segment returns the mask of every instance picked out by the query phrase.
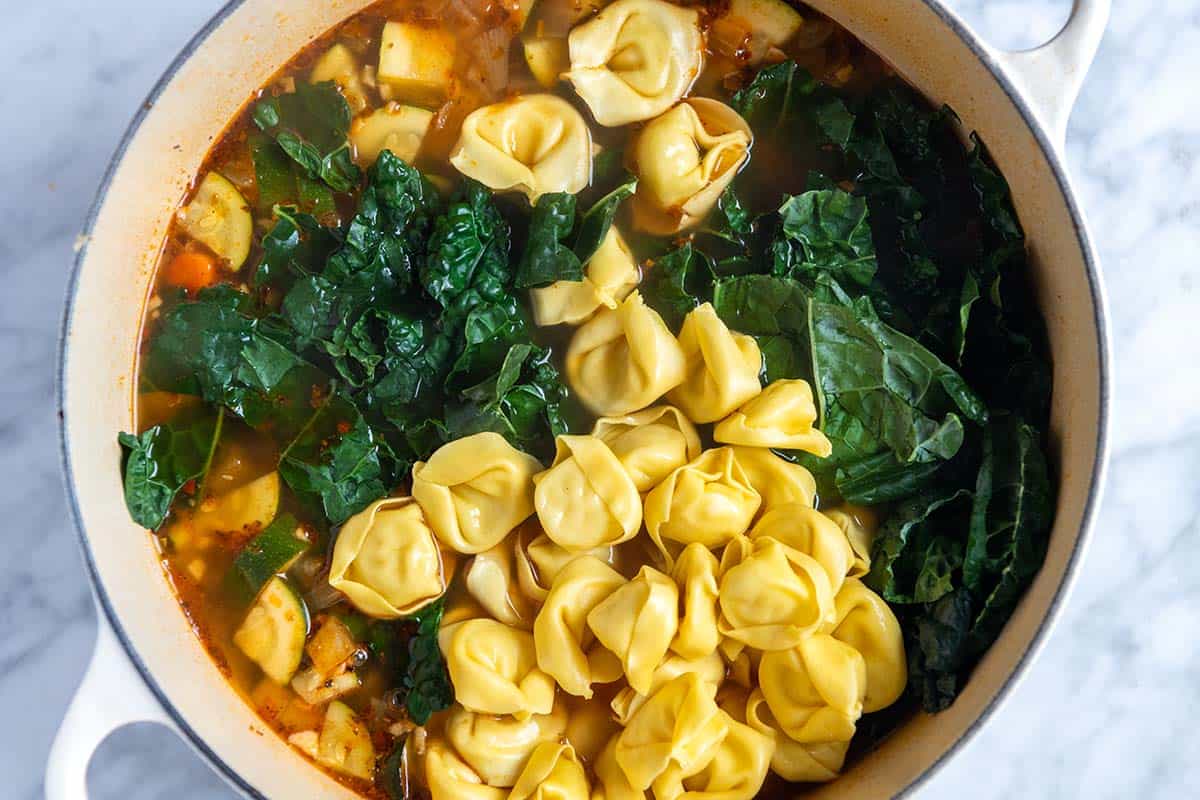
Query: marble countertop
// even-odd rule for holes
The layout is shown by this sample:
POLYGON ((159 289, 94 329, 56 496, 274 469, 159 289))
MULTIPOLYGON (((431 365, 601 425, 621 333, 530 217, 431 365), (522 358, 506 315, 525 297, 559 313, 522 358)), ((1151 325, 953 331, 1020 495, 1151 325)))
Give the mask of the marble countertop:
MULTIPOLYGON (((1200 547, 1200 361, 1180 337, 1192 340, 1200 299, 1196 262, 1200 247, 1200 0, 1117 1, 1110 29, 1071 122, 1067 160, 1099 246, 1111 304, 1115 367, 1115 402, 1109 487, 1085 570, 1062 619, 1035 667, 987 728, 919 794, 925 798, 1176 798, 1200 796, 1200 738, 1193 729, 1200 706, 1200 585, 1196 578, 1200 547)), ((128 120, 164 67, 223 0, 183 2, 45 0, 7 5, 0 41, 4 133, 0 164, 0 370, 0 505, 9 556, 0 563, 0 702, 10 721, 0 733, 0 774, 6 798, 40 798, 42 771, 49 743, 90 655, 96 618, 65 504, 59 471, 52 377, 63 292, 74 240, 110 156, 128 120)), ((133 726, 115 734, 99 748, 89 772, 93 800, 215 800, 234 796, 182 742, 157 727, 133 726)), ((1069 0, 950 0, 990 40, 1005 47, 1031 46, 1050 36, 1066 16, 1069 0)))

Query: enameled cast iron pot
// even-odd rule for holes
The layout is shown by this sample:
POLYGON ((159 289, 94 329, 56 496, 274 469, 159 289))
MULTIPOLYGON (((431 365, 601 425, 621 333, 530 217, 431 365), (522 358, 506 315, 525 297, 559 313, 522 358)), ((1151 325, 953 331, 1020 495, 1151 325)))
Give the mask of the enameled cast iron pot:
MULTIPOLYGON (((131 522, 123 503, 116 432, 132 429, 139 327, 157 255, 171 217, 210 145, 255 89, 312 39, 369 4, 369 0, 232 0, 186 47, 151 93, 126 133, 87 221, 86 238, 71 277, 62 335, 58 387, 63 462, 70 501, 100 611, 95 655, 53 746, 45 782, 48 800, 86 799, 85 772, 92 751, 110 731, 132 721, 156 721, 181 734, 239 793, 257 798, 349 798, 353 796, 271 733, 216 669, 182 614, 146 533, 131 522)), ((950 709, 936 716, 919 715, 814 797, 888 798, 912 792, 972 735, 1011 691, 1047 635, 1073 581, 1096 509, 1104 470, 1109 377, 1104 299, 1091 242, 1061 161, 1067 116, 1103 33, 1111 0, 1076 0, 1067 26, 1053 41, 1033 51, 1003 53, 984 44, 937 0, 807 0, 862 39, 937 103, 947 102, 982 137, 1011 185, 1017 209, 1028 235, 1039 301, 1048 325, 1054 368, 1051 438, 1062 485, 1046 563, 1008 625, 950 709)))

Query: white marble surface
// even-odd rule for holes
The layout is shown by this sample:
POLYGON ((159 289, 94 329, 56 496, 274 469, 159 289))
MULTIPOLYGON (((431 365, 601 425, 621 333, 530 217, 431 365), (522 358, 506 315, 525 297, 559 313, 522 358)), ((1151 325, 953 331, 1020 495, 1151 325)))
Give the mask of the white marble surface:
MULTIPOLYGON (((1082 579, 1057 630, 1029 677, 981 735, 920 793, 922 798, 1180 798, 1200 796, 1200 612, 1200 403, 1200 360, 1192 349, 1200 295, 1196 266, 1200 245, 1200 0, 1116 0, 1114 19, 1071 124, 1068 160, 1099 245, 1110 295, 1116 372, 1110 487, 1082 579)), ((8 721, 0 730, 0 796, 24 800, 40 797, 42 766, 54 731, 86 662, 94 635, 94 614, 60 485, 52 396, 52 371, 63 289, 75 239, 102 172, 128 120, 160 72, 221 0, 163 3, 150 0, 42 0, 36 3, 6 3, 0 37, 0 108, 4 122, 0 167, 0 405, 0 507, 8 556, 0 562, 0 704, 8 721)), ((89 773, 94 800, 215 800, 233 795, 184 745, 159 728, 137 726, 117 733, 99 749, 89 773)), ((1052 33, 1065 16, 1069 0, 951 0, 991 40, 1006 46, 1032 45, 1052 33)))

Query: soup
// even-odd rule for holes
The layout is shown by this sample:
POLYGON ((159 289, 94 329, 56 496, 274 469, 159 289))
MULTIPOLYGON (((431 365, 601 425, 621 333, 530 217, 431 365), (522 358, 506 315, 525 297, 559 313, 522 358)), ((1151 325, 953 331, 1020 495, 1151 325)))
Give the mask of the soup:
POLYGON ((367 798, 792 797, 803 786, 828 781, 912 714, 947 708, 1000 631, 1042 562, 1053 514, 1054 480, 1043 449, 1051 384, 1041 320, 1028 288, 1024 237, 1003 178, 949 108, 935 109, 847 32, 809 9, 769 0, 676 5, 665 0, 556 0, 498 5, 472 0, 373 4, 297 55, 236 117, 206 159, 167 236, 144 321, 135 434, 121 434, 125 497, 132 518, 150 531, 185 612, 228 681, 294 749, 367 798))

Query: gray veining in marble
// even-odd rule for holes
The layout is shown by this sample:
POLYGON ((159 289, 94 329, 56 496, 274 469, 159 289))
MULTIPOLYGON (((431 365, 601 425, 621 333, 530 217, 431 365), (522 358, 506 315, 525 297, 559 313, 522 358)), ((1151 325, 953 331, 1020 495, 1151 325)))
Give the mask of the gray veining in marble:
MULTIPOLYGON (((1101 253, 1110 296, 1116 369, 1112 470, 1099 528, 1076 593, 1035 668, 984 732, 919 794, 923 798, 1180 798, 1200 796, 1200 612, 1200 402, 1200 358, 1195 354, 1200 236, 1200 0, 1116 0, 1113 22, 1071 124, 1067 157, 1101 253)), ((0 560, 0 704, 7 722, 0 728, 0 795, 27 800, 41 796, 41 773, 49 742, 91 651, 95 618, 60 485, 52 396, 52 369, 64 284, 75 238, 104 168, 130 116, 176 51, 220 4, 219 0, 185 2, 44 0, 36 3, 5 3, 0 53, 4 129, 0 154, 0 368, 0 519, 4 520, 7 558, 0 560)), ((89 776, 96 800, 215 800, 233 795, 184 745, 160 728, 138 725, 113 735, 97 752, 89 776)), ((952 0, 996 44, 1027 47, 1051 35, 1065 16, 1069 0, 952 0)))

